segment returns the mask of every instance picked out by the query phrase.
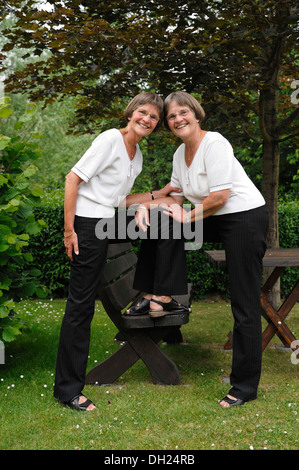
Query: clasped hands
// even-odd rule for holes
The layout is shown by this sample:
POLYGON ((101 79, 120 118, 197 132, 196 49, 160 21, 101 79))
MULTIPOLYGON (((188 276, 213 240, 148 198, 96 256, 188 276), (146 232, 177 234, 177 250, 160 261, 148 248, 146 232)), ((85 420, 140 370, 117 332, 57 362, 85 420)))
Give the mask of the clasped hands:
POLYGON ((171 217, 177 221, 181 223, 185 223, 190 222, 189 214, 182 206, 177 203, 170 204, 164 203, 156 204, 151 202, 148 209, 145 205, 141 204, 138 207, 135 216, 135 220, 136 226, 140 228, 145 233, 150 225, 149 214, 149 208, 159 208, 164 211, 162 213, 171 217))

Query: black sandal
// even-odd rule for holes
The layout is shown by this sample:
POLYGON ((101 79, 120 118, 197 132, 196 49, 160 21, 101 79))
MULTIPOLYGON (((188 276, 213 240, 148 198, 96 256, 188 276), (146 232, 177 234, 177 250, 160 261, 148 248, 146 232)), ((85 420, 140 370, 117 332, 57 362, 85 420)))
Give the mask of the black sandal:
POLYGON ((90 400, 85 397, 84 395, 80 394, 71 399, 70 401, 66 403, 69 408, 74 409, 80 411, 87 411, 88 406, 91 404, 92 404, 95 406, 93 402, 90 400), (79 398, 83 395, 85 399, 86 398, 86 402, 85 400, 84 402, 79 404, 79 398))
POLYGON ((228 408, 233 406, 237 406, 244 405, 245 403, 245 401, 241 399, 232 399, 227 396, 226 396, 221 400, 220 400, 219 404, 223 401, 228 404, 229 404, 229 407, 224 407, 220 405, 223 408, 228 408))
POLYGON ((150 308, 149 312, 150 316, 154 318, 165 316, 169 314, 174 314, 189 313, 192 311, 187 307, 185 306, 180 304, 175 300, 173 299, 169 302, 162 302, 157 300, 151 299, 151 301, 156 303, 164 307, 160 310, 151 310, 150 308))
POLYGON ((124 313, 125 316, 135 316, 144 315, 149 313, 150 300, 143 297, 142 297, 138 304, 133 306, 124 313))

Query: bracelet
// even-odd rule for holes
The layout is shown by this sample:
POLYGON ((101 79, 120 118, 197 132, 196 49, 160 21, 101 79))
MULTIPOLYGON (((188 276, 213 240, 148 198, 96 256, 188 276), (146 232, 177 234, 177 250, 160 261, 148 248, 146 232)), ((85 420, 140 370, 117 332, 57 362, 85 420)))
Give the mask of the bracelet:
POLYGON ((155 199, 152 191, 151 190, 150 194, 153 201, 155 199))
POLYGON ((143 205, 139 205, 137 209, 137 212, 139 209, 143 209, 147 210, 147 208, 143 205))
POLYGON ((71 237, 75 232, 75 230, 73 230, 71 234, 67 236, 64 235, 64 239, 65 237, 66 239, 71 237))

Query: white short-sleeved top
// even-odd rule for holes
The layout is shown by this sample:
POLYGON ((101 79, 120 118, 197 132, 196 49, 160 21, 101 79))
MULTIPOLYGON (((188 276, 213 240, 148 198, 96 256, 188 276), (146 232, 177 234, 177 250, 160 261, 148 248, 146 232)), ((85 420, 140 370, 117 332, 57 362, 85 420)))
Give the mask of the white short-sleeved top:
POLYGON ((90 147, 71 170, 84 181, 79 184, 76 209, 76 215, 86 217, 98 218, 107 217, 113 217, 115 209, 126 196, 130 193, 135 180, 142 170, 142 154, 138 145, 136 147, 136 152, 133 161, 129 158, 121 132, 117 129, 113 128, 102 133, 93 141, 90 147))
MULTIPOLYGON (((224 206, 213 215, 219 215, 244 211, 256 208, 265 204, 265 200, 259 191, 247 175, 242 166, 235 157, 231 144, 219 132, 208 132, 205 134, 189 167, 185 164, 185 144, 182 144, 175 153, 173 159, 173 171, 171 181, 172 186, 182 189, 182 195, 195 206, 199 204, 212 192, 226 189, 230 189, 230 194, 228 200, 224 206)), ((175 195, 181 195, 178 193, 172 193, 175 195)))

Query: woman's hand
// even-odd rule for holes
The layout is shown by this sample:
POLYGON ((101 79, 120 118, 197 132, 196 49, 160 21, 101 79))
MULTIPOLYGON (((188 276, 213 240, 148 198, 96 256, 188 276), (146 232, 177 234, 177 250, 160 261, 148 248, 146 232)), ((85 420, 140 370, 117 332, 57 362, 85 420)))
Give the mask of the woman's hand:
POLYGON ((136 212, 135 217, 136 226, 140 228, 141 228, 145 233, 150 225, 149 218, 149 214, 148 210, 145 206, 141 205, 139 205, 136 212))
POLYGON ((181 193, 182 191, 181 189, 174 187, 172 187, 170 181, 169 183, 162 188, 162 189, 154 191, 154 193, 155 199, 167 197, 171 192, 181 193))
POLYGON ((67 236, 65 236, 64 240, 65 250, 66 248, 66 253, 70 260, 73 261, 73 250, 77 256, 79 254, 78 239, 77 235, 75 231, 73 231, 73 233, 67 236))
POLYGON ((190 222, 190 216, 189 212, 182 208, 182 206, 178 204, 171 204, 166 208, 164 207, 163 213, 170 216, 171 217, 177 221, 181 223, 186 223, 190 222))
POLYGON ((64 227, 65 231, 64 236, 64 243, 67 255, 72 262, 73 260, 73 250, 76 255, 79 254, 78 241, 77 235, 74 230, 74 223, 76 206, 78 189, 79 185, 83 180, 72 171, 66 176, 65 187, 64 217, 64 227))

